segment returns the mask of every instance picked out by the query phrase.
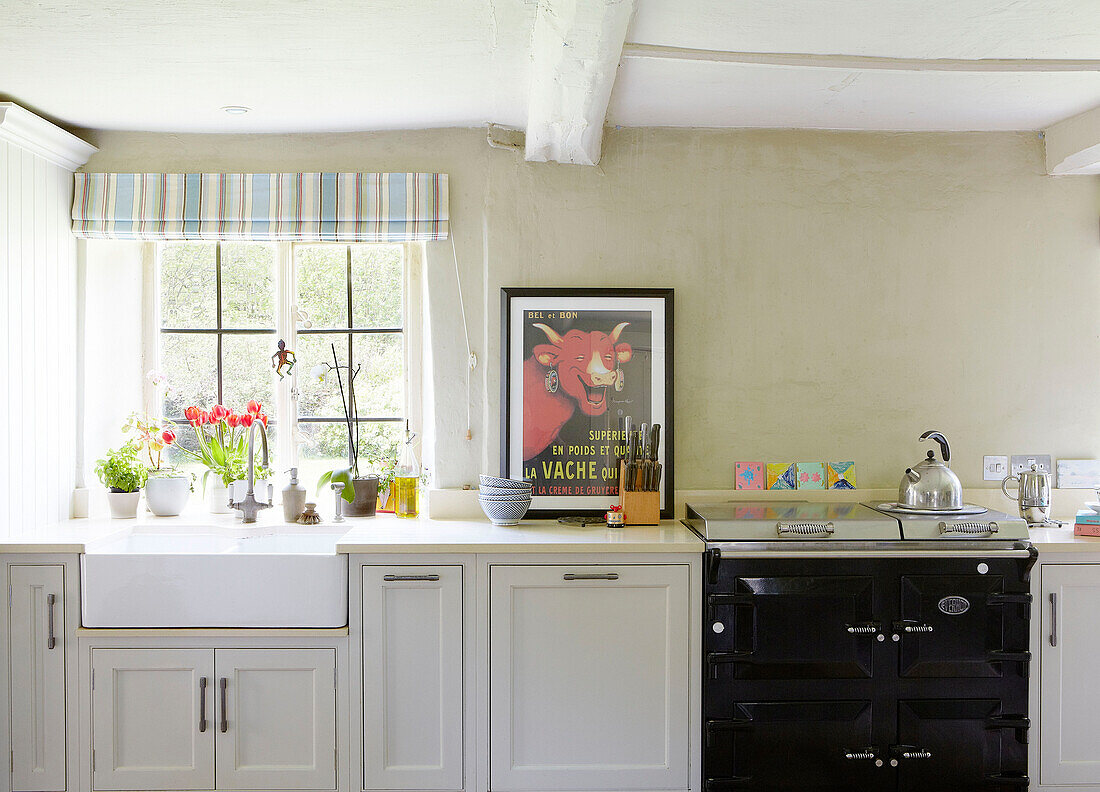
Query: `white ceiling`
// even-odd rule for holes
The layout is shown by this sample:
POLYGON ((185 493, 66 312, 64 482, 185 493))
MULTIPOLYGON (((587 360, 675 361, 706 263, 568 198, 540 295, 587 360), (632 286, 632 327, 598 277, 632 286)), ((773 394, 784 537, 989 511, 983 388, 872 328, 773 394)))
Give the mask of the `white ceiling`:
MULTIPOLYGON (((293 0, 232 0, 95 2, 0 0, 0 94, 75 127, 169 131, 250 132, 338 131, 502 124, 523 127, 527 118, 536 0, 340 0, 320 5, 293 0), (218 108, 238 104, 254 108, 247 116, 227 116, 218 108)), ((612 92, 608 123, 625 125, 799 127, 859 129, 1037 129, 1100 104, 1100 72, 1046 73, 970 73, 861 70, 754 65, 625 57, 612 92)), ((722 51, 860 55, 899 58, 1100 59, 1100 8, 1094 0, 639 0, 627 42, 722 51)))

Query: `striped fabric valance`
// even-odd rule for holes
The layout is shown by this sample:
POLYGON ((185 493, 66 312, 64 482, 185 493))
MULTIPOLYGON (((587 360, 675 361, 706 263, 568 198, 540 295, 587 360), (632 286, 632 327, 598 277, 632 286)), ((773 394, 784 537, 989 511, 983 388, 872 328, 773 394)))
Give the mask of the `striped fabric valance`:
POLYGON ((104 239, 391 242, 447 239, 448 231, 448 175, 432 173, 305 173, 259 174, 221 173, 186 174, 76 173, 72 230, 77 237, 104 239))

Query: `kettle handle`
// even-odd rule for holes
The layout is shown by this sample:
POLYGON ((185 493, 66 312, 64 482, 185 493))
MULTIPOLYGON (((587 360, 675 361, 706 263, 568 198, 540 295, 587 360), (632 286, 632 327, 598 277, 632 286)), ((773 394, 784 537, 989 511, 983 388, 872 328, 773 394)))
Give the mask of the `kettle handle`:
POLYGON ((1019 496, 1018 490, 1020 485, 1020 480, 1018 476, 1014 475, 1011 475, 1004 478, 1001 483, 1002 490, 1005 496, 1011 500, 1018 500, 1019 496), (1017 489, 1017 493, 1015 496, 1008 491, 1008 483, 1015 480, 1017 489))
POLYGON ((946 463, 950 461, 950 447, 946 438, 940 431, 930 430, 925 432, 920 436, 919 440, 931 439, 940 445, 942 459, 946 463))

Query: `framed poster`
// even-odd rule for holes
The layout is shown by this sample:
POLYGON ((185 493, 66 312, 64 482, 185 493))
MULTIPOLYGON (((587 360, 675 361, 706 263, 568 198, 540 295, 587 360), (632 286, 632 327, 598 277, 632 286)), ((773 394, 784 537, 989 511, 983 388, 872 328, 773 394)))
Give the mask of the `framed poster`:
POLYGON ((529 516, 599 515, 618 502, 619 480, 618 459, 626 453, 624 419, 629 416, 636 431, 643 424, 662 425, 657 460, 661 465, 661 517, 673 517, 673 289, 502 288, 501 476, 532 481, 533 499, 529 516))

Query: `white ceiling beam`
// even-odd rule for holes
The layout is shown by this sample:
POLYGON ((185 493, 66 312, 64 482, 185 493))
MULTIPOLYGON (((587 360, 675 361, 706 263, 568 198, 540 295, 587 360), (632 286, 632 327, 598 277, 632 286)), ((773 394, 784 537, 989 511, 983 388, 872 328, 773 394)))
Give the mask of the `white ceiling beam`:
POLYGON ((525 156, 528 161, 552 161, 569 164, 596 165, 600 160, 604 122, 628 27, 635 8, 635 0, 539 0, 533 35, 533 73, 528 111, 525 156))
POLYGON ((1054 175, 1100 174, 1100 106, 1091 110, 1055 123, 1044 131, 1047 174, 1054 175))
POLYGON ((897 71, 960 72, 987 73, 1007 72, 1074 73, 1100 71, 1100 60, 1092 59, 929 59, 827 54, 722 51, 633 43, 626 43, 622 50, 622 58, 691 61, 738 64, 811 68, 829 68, 856 71, 890 70, 897 71))

